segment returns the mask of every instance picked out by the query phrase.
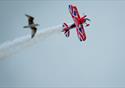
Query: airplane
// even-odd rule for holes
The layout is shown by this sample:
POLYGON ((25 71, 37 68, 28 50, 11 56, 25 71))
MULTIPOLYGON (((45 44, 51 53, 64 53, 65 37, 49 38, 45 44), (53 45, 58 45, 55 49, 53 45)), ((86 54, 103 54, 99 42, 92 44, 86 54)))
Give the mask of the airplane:
POLYGON ((69 5, 69 11, 71 16, 72 16, 74 23, 70 25, 68 25, 65 23, 63 23, 63 28, 62 32, 64 32, 65 36, 68 37, 69 37, 70 33, 70 29, 76 28, 77 35, 79 39, 81 42, 86 40, 86 36, 85 31, 83 25, 84 23, 86 28, 87 27, 91 25, 86 22, 91 20, 88 18, 87 19, 87 15, 85 15, 82 17, 80 17, 79 13, 76 6, 74 5, 69 5))
POLYGON ((29 15, 25 14, 25 15, 28 19, 28 25, 23 27, 25 28, 29 28, 33 31, 32 32, 31 38, 33 38, 35 35, 37 31, 36 25, 37 26, 39 26, 39 24, 34 24, 34 17, 33 17, 29 15))

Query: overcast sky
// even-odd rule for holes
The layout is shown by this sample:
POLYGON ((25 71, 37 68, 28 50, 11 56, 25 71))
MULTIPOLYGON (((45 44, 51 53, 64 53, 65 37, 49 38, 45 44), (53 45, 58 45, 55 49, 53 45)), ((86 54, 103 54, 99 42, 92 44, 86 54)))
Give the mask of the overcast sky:
POLYGON ((20 1, 16 0, 1 0, 0 3, 0 44, 6 41, 30 34, 30 29, 23 29, 23 26, 27 24, 27 20, 24 14, 28 14, 33 16, 37 19, 34 21, 40 24, 37 30, 42 30, 45 28, 54 26, 64 23, 62 22, 70 23, 74 23, 68 11, 68 4, 72 4, 76 5, 79 11, 80 15, 86 14, 91 20, 90 27, 86 28, 87 41, 81 43, 77 37, 75 30, 71 30, 71 35, 68 39, 61 33, 50 37, 44 41, 42 41, 29 48, 24 49, 20 52, 15 55, 8 58, 0 61, 0 87, 6 86, 10 87, 15 86, 20 87, 18 86, 28 87, 26 86, 45 87, 98 87, 96 86, 105 87, 115 87, 113 86, 121 87, 125 87, 125 46, 124 48, 125 42, 125 1, 119 0, 116 1, 112 0, 100 0, 102 1, 96 0, 73 0, 69 1, 63 0, 58 1, 56 0, 38 0, 34 1, 30 0, 24 0, 20 1))

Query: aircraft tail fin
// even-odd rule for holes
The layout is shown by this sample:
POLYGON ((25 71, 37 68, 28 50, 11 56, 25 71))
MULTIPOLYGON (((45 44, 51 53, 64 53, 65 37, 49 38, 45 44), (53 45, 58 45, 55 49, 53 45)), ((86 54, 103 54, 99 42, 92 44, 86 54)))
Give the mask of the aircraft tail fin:
POLYGON ((69 37, 70 33, 68 25, 65 23, 63 23, 63 28, 62 32, 64 32, 65 36, 68 37, 69 37))

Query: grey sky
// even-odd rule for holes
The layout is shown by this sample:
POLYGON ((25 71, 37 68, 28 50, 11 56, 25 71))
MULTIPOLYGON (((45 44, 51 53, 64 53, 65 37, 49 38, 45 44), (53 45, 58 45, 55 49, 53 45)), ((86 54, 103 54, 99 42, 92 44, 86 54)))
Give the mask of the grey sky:
POLYGON ((5 41, 9 40, 30 34, 30 30, 21 28, 27 24, 27 20, 24 14, 29 14, 37 18, 35 21, 41 25, 38 28, 39 31, 47 27, 55 26, 63 23, 64 22, 68 23, 72 23, 73 21, 68 11, 68 4, 75 4, 78 8, 80 15, 84 13, 88 15, 91 20, 90 27, 86 28, 86 32, 87 38, 86 42, 81 43, 78 39, 76 34, 75 29, 71 31, 71 36, 67 39, 62 33, 52 36, 44 41, 34 45, 33 47, 23 50, 15 55, 4 60, 0 61, 0 87, 5 86, 29 86, 52 87, 83 87, 87 86, 91 87, 96 86, 106 87, 115 86, 119 87, 120 86, 125 87, 125 63, 124 65, 125 59, 125 46, 124 48, 125 42, 125 11, 124 13, 125 7, 125 1, 120 0, 114 1, 110 0, 110 1, 89 0, 85 0, 74 1, 76 0, 68 1, 59 1, 55 0, 51 1, 50 0, 46 1, 42 0, 32 1, 33 0, 25 1, 7 0, 3 1, 0 1, 0 27, 1 25, 0 32, 0 45, 5 41))

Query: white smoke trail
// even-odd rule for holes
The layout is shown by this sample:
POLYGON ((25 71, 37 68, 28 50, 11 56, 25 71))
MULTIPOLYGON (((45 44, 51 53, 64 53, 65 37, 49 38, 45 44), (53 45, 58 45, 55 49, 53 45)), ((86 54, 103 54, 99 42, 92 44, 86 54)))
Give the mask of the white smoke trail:
POLYGON ((37 32, 34 38, 32 40, 30 35, 29 35, 14 39, 15 40, 8 41, 0 45, 0 59, 2 59, 15 54, 15 53, 24 49, 28 47, 30 47, 35 44, 35 43, 40 42, 45 39, 49 37, 54 34, 61 32, 62 28, 61 25, 58 26, 45 29, 42 29, 42 31, 37 31, 37 32))

